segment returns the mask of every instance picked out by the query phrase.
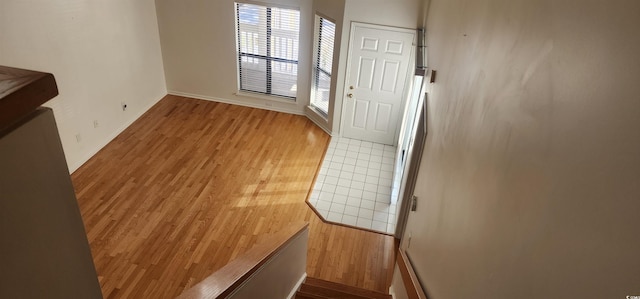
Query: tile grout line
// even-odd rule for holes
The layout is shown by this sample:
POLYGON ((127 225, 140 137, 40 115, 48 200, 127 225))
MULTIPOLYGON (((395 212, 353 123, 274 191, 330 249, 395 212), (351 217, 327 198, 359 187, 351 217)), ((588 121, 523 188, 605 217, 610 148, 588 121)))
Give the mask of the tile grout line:
POLYGON ((393 193, 393 167, 395 160, 395 147, 351 139, 338 137, 331 140, 310 198, 310 202, 326 220, 387 233, 393 233, 395 225, 395 205, 388 203, 393 193))

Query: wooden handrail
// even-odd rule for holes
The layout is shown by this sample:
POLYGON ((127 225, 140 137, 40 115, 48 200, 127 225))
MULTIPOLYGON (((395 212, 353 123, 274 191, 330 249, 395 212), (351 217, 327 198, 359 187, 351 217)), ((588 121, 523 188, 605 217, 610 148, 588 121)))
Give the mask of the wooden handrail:
POLYGON ((398 265, 405 288, 407 292, 408 298, 413 299, 426 299, 428 298, 425 293, 410 262, 408 258, 403 250, 399 250, 398 257, 398 265))
POLYGON ((224 298, 234 292, 239 286, 262 266, 272 257, 308 228, 308 223, 304 222, 299 222, 291 225, 267 238, 265 242, 257 244, 246 252, 223 267, 190 289, 181 294, 177 299, 224 298))
POLYGON ((58 94, 56 82, 52 74, 13 68, 5 66, 0 66, 0 131, 28 115, 41 105, 58 94))

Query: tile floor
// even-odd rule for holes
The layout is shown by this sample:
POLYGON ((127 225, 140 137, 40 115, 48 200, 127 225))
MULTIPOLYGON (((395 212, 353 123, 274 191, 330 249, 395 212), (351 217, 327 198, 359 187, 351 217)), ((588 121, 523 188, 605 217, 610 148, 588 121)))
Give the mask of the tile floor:
POLYGON ((368 229, 385 233, 393 234, 395 229, 395 221, 396 205, 391 203, 392 195, 397 198, 398 188, 394 181, 394 167, 396 151, 396 147, 341 137, 333 137, 331 141, 312 191, 309 201, 325 220, 368 229))

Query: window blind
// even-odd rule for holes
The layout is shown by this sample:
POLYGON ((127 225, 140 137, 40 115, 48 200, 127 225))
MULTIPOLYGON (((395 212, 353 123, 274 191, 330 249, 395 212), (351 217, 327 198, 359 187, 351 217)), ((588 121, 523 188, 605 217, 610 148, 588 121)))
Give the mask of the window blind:
POLYGON ((327 19, 317 16, 318 36, 317 49, 314 74, 315 79, 314 84, 314 94, 311 101, 312 106, 314 106, 318 112, 322 113, 325 117, 328 116, 329 103, 331 80, 331 75, 333 63, 333 55, 335 35, 335 24, 327 19))
POLYGON ((297 91, 297 80, 299 41, 300 13, 296 10, 241 3, 236 3, 239 78, 240 90, 278 96, 295 99, 297 91))

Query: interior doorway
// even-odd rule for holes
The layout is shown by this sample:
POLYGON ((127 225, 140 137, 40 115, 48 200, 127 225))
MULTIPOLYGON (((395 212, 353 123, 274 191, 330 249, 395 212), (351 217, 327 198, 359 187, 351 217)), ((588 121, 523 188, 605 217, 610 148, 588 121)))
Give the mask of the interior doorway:
POLYGON ((342 134, 332 139, 308 201, 317 213, 327 221, 393 235, 397 229, 396 224, 399 209, 396 203, 401 194, 401 185, 407 164, 405 153, 412 140, 411 136, 417 113, 419 96, 422 91, 422 77, 414 77, 414 46, 415 30, 357 23, 352 23, 342 117, 342 134))
POLYGON ((332 137, 309 199, 309 203, 321 217, 327 221, 398 236, 397 231, 404 229, 408 201, 406 200, 409 190, 413 190, 413 175, 419 160, 426 133, 426 115, 423 76, 415 76, 408 90, 402 128, 398 147, 337 136, 332 137), (402 158, 400 152, 405 152, 402 158))

